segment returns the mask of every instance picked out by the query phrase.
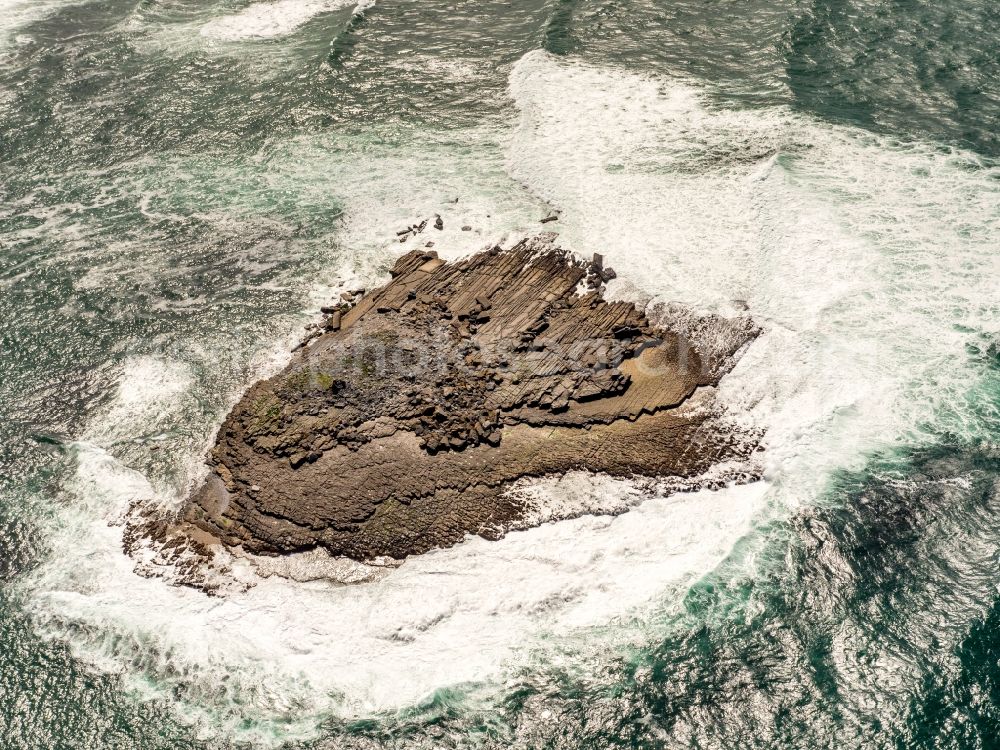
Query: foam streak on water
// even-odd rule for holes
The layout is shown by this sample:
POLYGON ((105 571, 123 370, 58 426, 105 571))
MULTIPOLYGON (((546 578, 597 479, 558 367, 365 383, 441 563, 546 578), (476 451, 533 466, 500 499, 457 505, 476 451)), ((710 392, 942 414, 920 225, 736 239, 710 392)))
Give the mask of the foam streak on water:
POLYGON ((266 39, 286 36, 318 15, 324 13, 355 5, 361 10, 368 7, 371 3, 358 3, 354 0, 275 0, 267 2, 257 2, 236 13, 217 18, 201 27, 201 36, 226 41, 235 41, 251 39, 266 39))
MULTIPOLYGON (((61 6, 71 4, 74 0, 0 0, 0 53, 4 52, 5 48, 19 41, 27 40, 29 37, 20 37, 16 34, 17 30, 44 17, 61 6)), ((76 0, 76 5, 81 3, 85 0, 76 0)))

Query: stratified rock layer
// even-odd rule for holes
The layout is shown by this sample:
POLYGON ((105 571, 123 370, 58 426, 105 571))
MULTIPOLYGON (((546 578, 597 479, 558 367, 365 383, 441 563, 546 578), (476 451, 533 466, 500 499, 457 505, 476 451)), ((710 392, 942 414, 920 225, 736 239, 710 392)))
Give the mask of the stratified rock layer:
POLYGON ((682 406, 698 387, 714 384, 734 351, 752 335, 749 328, 722 355, 709 357, 681 336, 655 327, 631 303, 603 301, 600 282, 614 275, 599 262, 583 263, 553 245, 545 234, 506 250, 495 248, 450 264, 428 251, 413 251, 397 260, 389 284, 350 303, 328 309, 327 327, 306 340, 281 374, 253 386, 226 418, 210 456, 211 476, 189 501, 182 520, 230 545, 258 554, 283 553, 318 547, 360 560, 383 556, 399 558, 456 543, 469 533, 497 537, 524 514, 521 500, 505 490, 514 480, 584 469, 620 476, 693 476, 740 450, 737 442, 706 427, 706 412, 682 406))

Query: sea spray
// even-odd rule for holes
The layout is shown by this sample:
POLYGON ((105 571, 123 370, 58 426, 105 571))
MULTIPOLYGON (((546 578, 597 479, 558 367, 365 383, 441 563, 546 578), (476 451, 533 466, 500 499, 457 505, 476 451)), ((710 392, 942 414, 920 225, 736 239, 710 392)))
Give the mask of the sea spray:
POLYGON ((971 153, 920 143, 901 143, 860 130, 826 124, 783 107, 736 110, 713 104, 692 82, 667 79, 532 52, 516 64, 510 87, 522 115, 508 152, 510 174, 562 210, 563 237, 582 252, 602 251, 624 280, 668 300, 723 313, 739 298, 765 332, 719 389, 737 415, 746 411, 766 433, 768 475, 791 506, 818 500, 833 470, 861 466, 870 452, 903 441, 920 441, 926 424, 945 416, 956 430, 975 429, 976 420, 962 414, 963 394, 976 383, 979 366, 969 361, 965 347, 996 326, 998 304, 992 290, 1000 262, 993 248, 1000 225, 1000 186, 997 167, 971 153))

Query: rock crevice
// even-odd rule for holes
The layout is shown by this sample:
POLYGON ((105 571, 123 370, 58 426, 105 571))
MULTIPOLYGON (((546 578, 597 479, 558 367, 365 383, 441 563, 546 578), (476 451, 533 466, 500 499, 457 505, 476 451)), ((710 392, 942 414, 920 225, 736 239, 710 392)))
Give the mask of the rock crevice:
POLYGON ((526 514, 522 499, 504 490, 517 480, 584 469, 616 476, 695 476, 721 460, 744 456, 754 446, 714 427, 710 409, 688 403, 698 389, 717 384, 739 349, 757 333, 749 318, 727 323, 725 341, 708 352, 684 333, 698 326, 656 326, 631 303, 603 299, 603 283, 614 276, 598 256, 586 263, 553 245, 554 235, 544 234, 506 250, 495 247, 450 264, 424 248, 399 257, 385 286, 366 294, 353 294, 325 309, 326 323, 303 341, 282 373, 252 386, 224 421, 209 457, 211 475, 192 495, 172 533, 187 527, 254 554, 277 554, 317 548, 363 561, 384 556, 399 558, 456 543, 469 533, 496 538, 526 514))

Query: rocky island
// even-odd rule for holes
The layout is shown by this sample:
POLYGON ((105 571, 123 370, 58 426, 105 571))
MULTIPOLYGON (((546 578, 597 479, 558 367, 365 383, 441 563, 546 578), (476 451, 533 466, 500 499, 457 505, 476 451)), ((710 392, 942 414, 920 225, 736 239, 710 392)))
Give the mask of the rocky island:
POLYGON ((174 520, 152 523, 145 532, 177 546, 182 537, 261 556, 316 549, 361 561, 382 557, 400 558, 457 543, 469 534, 498 538, 525 516, 524 500, 507 491, 515 481, 582 469, 614 476, 698 476, 720 461, 744 457, 755 446, 718 426, 704 400, 691 398, 701 389, 711 390, 757 330, 748 318, 691 322, 671 328, 655 325, 633 303, 603 299, 604 283, 614 276, 598 256, 586 262, 555 246, 553 234, 542 234, 505 250, 495 247, 450 264, 425 247, 399 257, 385 286, 368 293, 345 293, 339 304, 325 308, 326 321, 303 341, 282 373, 252 386, 224 421, 209 456, 210 474, 174 520))

